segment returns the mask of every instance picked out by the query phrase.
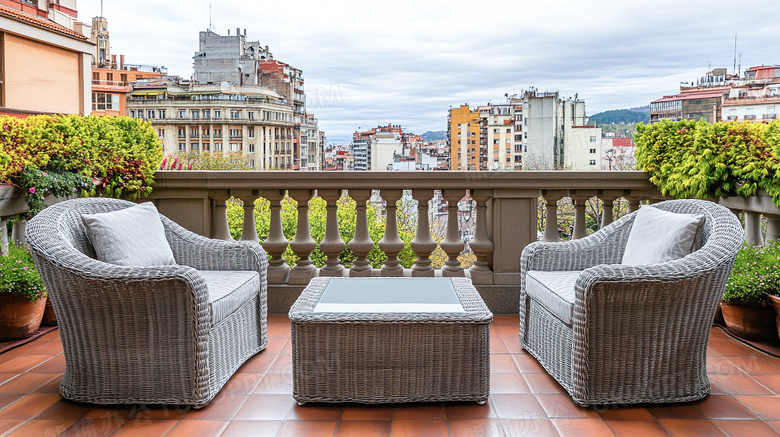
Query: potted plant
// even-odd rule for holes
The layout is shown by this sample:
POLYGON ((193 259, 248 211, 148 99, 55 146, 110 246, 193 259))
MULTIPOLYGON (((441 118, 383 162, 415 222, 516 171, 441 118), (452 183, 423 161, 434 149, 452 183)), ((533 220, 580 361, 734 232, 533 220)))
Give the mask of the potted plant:
POLYGON ((774 340, 778 338, 778 333, 774 310, 767 298, 767 294, 776 294, 780 288, 780 272, 775 268, 780 256, 780 244, 773 242, 765 246, 756 246, 744 245, 737 257, 731 274, 727 283, 721 307, 727 328, 733 334, 749 340, 774 340))
POLYGON ((0 341, 6 341, 15 340, 31 336, 38 330, 42 319, 47 299, 45 288, 43 284, 29 252, 24 248, 10 247, 8 255, 0 257, 0 341))

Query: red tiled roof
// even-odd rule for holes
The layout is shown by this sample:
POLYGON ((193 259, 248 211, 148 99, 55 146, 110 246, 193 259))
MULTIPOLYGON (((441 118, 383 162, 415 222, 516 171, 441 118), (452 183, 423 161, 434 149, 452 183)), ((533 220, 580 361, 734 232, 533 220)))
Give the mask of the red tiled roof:
POLYGON ((6 16, 6 17, 31 24, 51 30, 82 40, 88 41, 87 37, 68 28, 55 23, 47 19, 33 16, 22 12, 15 9, 3 6, 0 6, 0 16, 6 16))
POLYGON ((664 96, 663 98, 652 101, 651 103, 657 103, 669 101, 687 100, 709 98, 718 98, 722 96, 726 90, 722 89, 718 89, 714 90, 710 90, 690 92, 683 93, 676 95, 668 96, 664 96))

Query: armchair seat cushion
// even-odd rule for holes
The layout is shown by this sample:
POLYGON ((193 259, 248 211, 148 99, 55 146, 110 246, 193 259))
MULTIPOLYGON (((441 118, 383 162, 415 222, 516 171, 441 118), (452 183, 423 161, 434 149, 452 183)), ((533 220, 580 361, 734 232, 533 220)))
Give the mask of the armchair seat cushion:
POLYGON ((567 325, 571 325, 573 317, 575 298, 575 284, 581 271, 540 271, 532 270, 527 272, 526 281, 526 293, 533 298, 557 318, 567 325))
POLYGON ((256 296, 260 287, 260 279, 257 271, 226 271, 198 270, 206 283, 208 290, 212 325, 215 325, 232 314, 244 304, 256 296))

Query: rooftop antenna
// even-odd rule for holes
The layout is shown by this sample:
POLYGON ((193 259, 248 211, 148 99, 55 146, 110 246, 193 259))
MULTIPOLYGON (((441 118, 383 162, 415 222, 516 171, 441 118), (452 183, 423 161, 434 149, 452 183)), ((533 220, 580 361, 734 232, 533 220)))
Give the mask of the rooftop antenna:
POLYGON ((738 75, 742 74, 741 73, 741 61, 742 53, 740 53, 739 58, 739 62, 737 66, 738 75))
POLYGON ((737 53, 737 34, 735 31, 735 38, 734 53, 734 57, 733 74, 738 74, 736 73, 737 53))
POLYGON ((212 6, 210 2, 209 7, 209 30, 212 31, 213 31, 212 17, 212 6))
POLYGON ((103 0, 101 0, 100 5, 100 12, 101 10, 100 16, 103 17, 103 0))

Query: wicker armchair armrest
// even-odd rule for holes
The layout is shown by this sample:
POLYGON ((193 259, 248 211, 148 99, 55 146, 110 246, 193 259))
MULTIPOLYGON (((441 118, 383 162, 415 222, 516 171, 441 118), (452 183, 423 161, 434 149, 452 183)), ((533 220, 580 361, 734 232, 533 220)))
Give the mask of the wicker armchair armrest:
POLYGON ((227 241, 207 238, 190 231, 161 215, 167 237, 177 263, 193 267, 202 270, 248 270, 257 271, 264 278, 267 259, 265 252, 259 244, 251 241, 227 241))

